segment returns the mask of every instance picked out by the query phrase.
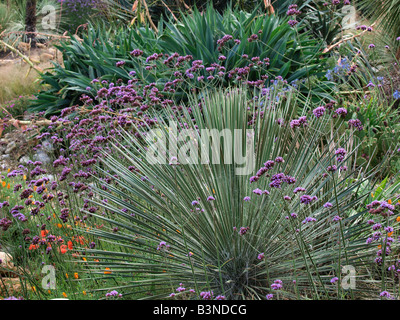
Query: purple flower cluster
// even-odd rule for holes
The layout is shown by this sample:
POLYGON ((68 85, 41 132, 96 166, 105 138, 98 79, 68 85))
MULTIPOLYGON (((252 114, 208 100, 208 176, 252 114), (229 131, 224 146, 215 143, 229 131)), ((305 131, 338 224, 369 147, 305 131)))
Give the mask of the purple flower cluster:
POLYGON ((107 293, 106 293, 105 297, 107 298, 114 297, 122 298, 122 294, 119 293, 115 290, 113 290, 111 291, 107 293))
POLYGON ((282 289, 283 286, 283 282, 281 280, 277 279, 277 281, 276 279, 272 285, 271 284, 271 289, 274 290, 278 290, 282 289))
POLYGON ((291 4, 293 5, 289 5, 287 13, 288 16, 292 16, 299 15, 302 13, 298 10, 298 6, 295 4, 291 4))
POLYGON ((292 120, 290 123, 290 127, 293 128, 302 127, 300 126, 306 127, 307 125, 307 117, 305 116, 303 116, 297 119, 292 120))
POLYGON ((168 250, 170 249, 170 245, 168 245, 165 241, 161 241, 157 247, 157 250, 168 250))
POLYGON ((300 196, 300 202, 303 204, 311 204, 311 203, 316 201, 319 199, 315 196, 305 195, 301 195, 303 196, 300 196))
POLYGON ((322 117, 326 110, 324 106, 320 106, 318 107, 313 110, 313 114, 314 114, 316 118, 318 118, 322 117))

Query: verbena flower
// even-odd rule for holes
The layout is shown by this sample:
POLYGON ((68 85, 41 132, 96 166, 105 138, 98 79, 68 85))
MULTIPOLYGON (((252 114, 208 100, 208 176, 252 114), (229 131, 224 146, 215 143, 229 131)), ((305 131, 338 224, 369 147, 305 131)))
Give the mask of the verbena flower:
POLYGON ((276 290, 282 289, 283 287, 283 282, 281 280, 277 279, 277 281, 276 279, 272 285, 271 284, 271 289, 276 290))

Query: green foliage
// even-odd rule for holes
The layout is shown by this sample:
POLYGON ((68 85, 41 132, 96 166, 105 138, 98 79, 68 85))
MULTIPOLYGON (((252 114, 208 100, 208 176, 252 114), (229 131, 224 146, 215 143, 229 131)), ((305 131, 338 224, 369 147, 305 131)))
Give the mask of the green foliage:
POLYGON ((8 10, 6 5, 1 3, 0 4, 0 33, 4 31, 9 25, 12 20, 13 16, 11 12, 8 10))
POLYGON ((394 174, 398 172, 400 168, 400 158, 397 151, 390 148, 400 141, 400 114, 394 109, 392 104, 388 104, 378 95, 372 93, 371 96, 358 100, 358 103, 348 105, 349 112, 363 122, 365 130, 355 133, 361 142, 358 153, 357 164, 362 165, 366 163, 371 163, 371 165, 376 166, 380 163, 387 153, 395 151, 394 155, 391 160, 390 165, 383 170, 382 174, 394 174))
POLYGON ((393 39, 400 36, 399 30, 400 26, 400 0, 359 0, 357 4, 358 8, 363 11, 365 16, 372 21, 379 21, 379 26, 385 31, 390 34, 393 39))
MULTIPOLYGON (((222 158, 222 145, 211 150, 221 154, 221 163, 210 162, 185 164, 180 157, 178 165, 166 164, 154 163, 147 158, 147 146, 152 146, 163 137, 167 137, 166 144, 173 142, 169 137, 169 124, 160 119, 157 135, 143 135, 144 144, 128 134, 123 135, 123 141, 114 144, 113 154, 106 154, 100 170, 107 176, 117 177, 118 184, 105 189, 98 187, 95 192, 99 197, 90 201, 95 206, 101 208, 105 215, 92 214, 108 228, 85 230, 78 227, 77 232, 87 232, 99 240, 97 249, 88 249, 87 253, 101 262, 89 265, 92 274, 102 276, 105 266, 112 270, 110 277, 125 278, 111 288, 104 287, 100 290, 115 289, 134 298, 153 299, 166 298, 171 292, 184 299, 193 297, 186 291, 179 295, 175 290, 181 282, 186 289, 195 289, 195 298, 202 291, 213 291, 215 296, 221 294, 230 299, 265 299, 265 294, 275 292, 269 287, 277 279, 284 281, 284 288, 278 292, 279 297, 294 299, 344 297, 359 294, 368 296, 369 292, 363 284, 364 275, 375 254, 365 242, 365 236, 368 226, 360 221, 365 210, 363 201, 369 193, 368 180, 372 171, 360 177, 357 171, 320 177, 335 160, 334 149, 348 144, 350 136, 335 131, 331 137, 328 117, 310 119, 306 128, 292 130, 288 123, 296 113, 297 100, 291 93, 277 105, 274 98, 262 99, 262 103, 247 103, 246 94, 241 88, 205 94, 201 110, 195 107, 190 115, 183 108, 183 119, 193 131, 190 139, 200 145, 200 129, 241 129, 242 135, 233 137, 232 146, 245 145, 247 130, 254 129, 255 161, 255 171, 267 160, 282 156, 286 162, 277 164, 272 173, 283 172, 298 179, 296 184, 274 189, 268 185, 269 179, 263 175, 258 182, 250 184, 248 175, 238 175, 236 170, 242 166, 222 158), (346 292, 330 283, 333 274, 340 277, 342 265, 351 265, 357 268, 357 288, 346 292), (307 194, 318 197, 316 204, 305 206, 293 192, 295 186, 305 187, 307 194), (254 127, 248 125, 248 118, 264 102, 263 116, 256 116, 254 127), (300 222, 307 217, 314 217, 318 220, 311 226, 300 222), (257 188, 270 190, 270 194, 257 195, 252 191, 257 188), (171 247, 157 249, 163 240, 171 247), (328 201, 334 204, 332 208, 323 208, 323 204, 328 201), (238 231, 241 227, 250 229, 241 236, 238 231), (342 222, 331 221, 335 215, 342 217, 342 222), (135 167, 140 173, 128 171, 128 165, 135 167), (282 127, 276 123, 277 118, 285 119, 282 127), (298 214, 298 219, 288 218, 294 211, 298 214), (284 199, 285 194, 292 196, 290 201, 284 199), (208 201, 208 196, 213 196, 216 201, 208 201), (251 201, 244 201, 244 196, 249 196, 251 201), (104 250, 113 244, 114 250, 104 250), (260 253, 265 253, 262 259, 257 258, 260 253)), ((162 146, 159 155, 167 151, 162 146)), ((136 128, 141 134, 145 128, 136 128)), ((170 110, 168 116, 175 117, 170 110)), ((193 98, 191 104, 197 104, 193 98)))
MULTIPOLYGON (((319 78, 324 74, 321 70, 324 60, 320 55, 321 44, 317 40, 313 40, 304 33, 299 34, 287 24, 287 19, 282 19, 274 16, 258 15, 257 11, 250 13, 228 10, 221 14, 211 8, 204 13, 194 10, 192 15, 183 16, 179 23, 160 21, 157 34, 148 28, 108 30, 105 26, 90 27, 87 35, 83 37, 82 43, 75 39, 61 44, 59 48, 63 53, 64 66, 56 65, 54 70, 43 75, 43 83, 49 86, 49 90, 40 93, 30 110, 37 111, 45 111, 49 115, 63 108, 78 103, 81 93, 89 94, 86 89, 94 78, 101 80, 106 79, 114 82, 121 78, 124 82, 130 78, 128 71, 135 69, 144 85, 153 81, 164 82, 172 79, 172 73, 164 74, 162 66, 157 66, 157 71, 147 72, 138 72, 142 67, 128 53, 135 49, 142 49, 145 57, 157 52, 170 55, 176 52, 182 55, 192 55, 194 60, 199 59, 203 60, 206 67, 218 62, 218 58, 222 53, 227 58, 223 65, 229 70, 245 66, 250 63, 241 57, 246 53, 248 57, 270 58, 268 70, 269 77, 282 76, 289 82, 302 79, 309 82, 301 88, 306 92, 313 89, 313 96, 325 97, 331 85, 324 82, 311 86, 311 79, 315 77, 319 78), (240 44, 233 44, 233 40, 219 51, 217 41, 225 35, 229 35, 241 40, 240 44), (253 34, 257 34, 259 39, 250 43, 246 40, 253 34), (125 61, 124 69, 115 66, 117 61, 125 61)), ((253 70, 249 76, 249 80, 258 79, 259 73, 253 70)), ((225 78, 226 85, 230 82, 229 78, 225 78)))
MULTIPOLYGON (((15 44, 21 41, 28 42, 26 35, 23 33, 26 27, 25 22, 26 0, 17 0, 13 1, 10 1, 10 8, 2 4, 0 8, 5 8, 0 10, 0 11, 4 10, 7 17, 7 23, 6 28, 2 29, 0 26, 0 30, 4 32, 1 39, 11 44, 15 44)), ((59 10, 60 6, 58 0, 38 0, 36 6, 36 21, 37 19, 36 29, 38 32, 50 34, 59 31, 58 29, 54 30, 44 29, 41 20, 47 16, 49 12, 43 9, 47 6, 51 5, 54 9, 55 7, 57 18, 60 12, 59 10)), ((45 42, 48 38, 41 35, 37 35, 37 39, 41 42, 45 42)))

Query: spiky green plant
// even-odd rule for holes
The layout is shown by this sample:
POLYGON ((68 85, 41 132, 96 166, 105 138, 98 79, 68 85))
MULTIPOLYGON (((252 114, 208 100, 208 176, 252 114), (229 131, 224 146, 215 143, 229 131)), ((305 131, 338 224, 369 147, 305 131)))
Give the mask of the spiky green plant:
MULTIPOLYGON (((86 89, 94 78, 116 82, 119 78, 127 82, 131 77, 127 70, 134 70, 144 86, 154 81, 159 85, 168 81, 172 81, 174 77, 172 73, 164 72, 165 67, 161 63, 150 72, 141 72, 145 59, 139 64, 140 60, 131 57, 129 53, 136 48, 144 51, 144 58, 156 53, 190 55, 196 60, 203 59, 204 66, 209 67, 216 63, 222 63, 218 60, 221 55, 227 56, 222 64, 226 70, 223 81, 225 86, 235 81, 235 77, 229 78, 228 72, 237 68, 242 68, 252 63, 251 58, 269 59, 267 71, 269 78, 264 80, 268 84, 273 77, 280 76, 289 82, 301 80, 299 84, 304 92, 311 92, 316 99, 327 98, 332 89, 332 82, 323 81, 325 56, 321 56, 321 42, 304 33, 299 34, 286 23, 288 19, 260 14, 255 10, 250 13, 230 9, 221 14, 210 6, 204 14, 195 9, 191 15, 183 15, 180 21, 159 22, 157 33, 147 27, 132 29, 128 28, 110 29, 104 24, 95 28, 88 27, 88 34, 83 37, 83 42, 72 38, 70 42, 64 42, 58 47, 63 53, 63 66, 57 64, 53 71, 42 76, 43 84, 48 85, 49 90, 40 92, 31 107, 31 111, 44 111, 48 114, 56 113, 63 108, 79 103, 79 99, 83 93, 96 96, 86 89), (217 41, 228 34, 234 38, 221 49, 217 41), (117 61, 125 61, 124 70, 115 66, 117 61), (257 35, 257 41, 247 41, 253 35, 257 35), (234 39, 240 39, 241 43, 235 43, 234 39), (242 58, 242 55, 247 55, 248 59, 242 58)), ((250 72, 247 80, 258 80, 261 69, 256 66, 250 72)))
POLYGON ((12 20, 13 17, 13 13, 8 9, 6 4, 0 3, 0 32, 3 32, 9 25, 12 20))
MULTIPOLYGON (((145 126, 137 129, 143 138, 138 140, 129 134, 122 134, 122 141, 115 142, 113 154, 107 154, 98 171, 115 179, 117 183, 106 188, 97 187, 93 205, 102 209, 105 214, 93 214, 104 226, 99 228, 77 230, 91 234, 99 240, 95 249, 85 249, 91 275, 114 278, 118 282, 114 288, 99 288, 104 291, 114 289, 136 298, 165 298, 176 292, 176 298, 196 298, 201 291, 213 291, 214 296, 223 295, 230 299, 263 299, 267 293, 277 293, 278 297, 297 299, 306 298, 326 299, 369 294, 374 282, 366 286, 370 278, 366 269, 373 261, 375 246, 365 244, 369 226, 362 222, 365 211, 364 202, 370 191, 369 182, 370 174, 364 169, 330 172, 327 167, 336 164, 335 151, 339 146, 347 148, 348 153, 341 166, 350 162, 355 149, 349 150, 351 136, 340 130, 330 130, 330 125, 342 126, 342 119, 333 119, 326 114, 318 119, 311 115, 303 128, 292 129, 288 122, 296 115, 296 98, 291 91, 277 101, 273 94, 254 102, 247 101, 245 89, 228 89, 205 94, 200 108, 193 98, 191 111, 183 109, 183 118, 178 122, 192 131, 183 141, 194 143, 179 148, 178 164, 170 164, 170 154, 165 154, 168 142, 174 145, 174 138, 169 138, 173 125, 159 118, 159 130, 150 134, 145 126), (238 130, 236 135, 232 133, 232 145, 225 139, 222 145, 212 144, 204 149, 220 157, 220 162, 214 160, 185 163, 189 158, 186 152, 204 144, 201 129, 238 130), (341 272, 344 265, 355 267, 357 274, 357 286, 347 291, 329 282, 335 276, 342 280, 341 272), (284 158, 284 163, 277 161, 268 175, 263 174, 257 182, 250 183, 249 178, 267 161, 280 156, 284 158), (269 186, 271 175, 281 172, 298 180, 295 184, 282 184, 281 189, 269 186), (251 145, 255 146, 254 153, 247 153, 247 164, 252 170, 241 176, 237 170, 244 167, 238 160, 245 150, 251 150, 251 145), (305 188, 305 194, 318 198, 309 205, 302 204, 294 190, 295 186, 305 188), (154 158, 148 156, 155 146, 159 147, 158 156, 167 162, 154 163, 154 158), (283 289, 276 291, 270 286, 278 279, 283 281, 283 289), (252 192, 256 189, 271 191, 260 196, 252 192), (307 217, 316 218, 315 222, 301 223, 307 217), (182 283, 186 290, 180 293, 175 290, 182 283), (334 206, 327 208, 322 205, 330 201, 334 206), (249 161, 254 154, 254 169, 249 161), (195 294, 188 293, 190 288, 195 290, 195 294), (343 220, 332 220, 339 215, 343 220), (253 115, 254 124, 248 123, 253 115), (296 213, 298 217, 292 218, 291 213, 296 213), (247 195, 251 201, 243 201, 247 195), (167 144, 163 146, 163 136, 167 144)), ((176 119, 171 110, 169 116, 176 119)))
POLYGON ((400 0, 360 0, 357 4, 358 8, 363 12, 366 17, 372 21, 379 21, 379 26, 387 32, 391 34, 392 38, 400 36, 399 32, 400 22, 400 0))

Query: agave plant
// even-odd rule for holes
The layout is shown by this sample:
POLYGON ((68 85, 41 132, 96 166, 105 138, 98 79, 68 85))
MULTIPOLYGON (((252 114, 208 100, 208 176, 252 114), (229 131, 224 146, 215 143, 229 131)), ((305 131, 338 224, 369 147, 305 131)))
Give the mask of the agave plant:
MULTIPOLYGON (((124 61, 126 69, 136 70, 139 78, 146 62, 145 58, 155 53, 162 53, 165 57, 177 54, 192 56, 192 60, 202 60, 206 68, 221 62, 219 57, 225 58, 223 65, 226 71, 224 82, 227 87, 231 81, 228 72, 237 68, 243 68, 250 64, 257 66, 251 59, 268 60, 268 78, 279 76, 290 82, 298 81, 304 92, 312 91, 312 96, 317 99, 326 98, 333 84, 323 80, 316 82, 316 78, 324 77, 323 71, 326 58, 320 55, 321 43, 304 33, 299 34, 287 24, 287 18, 264 15, 259 15, 257 9, 250 13, 230 9, 221 14, 210 7, 204 14, 195 9, 191 15, 183 15, 181 21, 159 22, 157 33, 147 27, 143 27, 135 29, 121 28, 116 31, 109 29, 106 25, 96 28, 89 27, 88 33, 81 42, 75 39, 58 46, 63 53, 64 66, 56 65, 53 72, 48 72, 42 78, 43 84, 48 84, 49 90, 40 92, 31 107, 31 111, 44 111, 48 114, 55 113, 64 108, 78 103, 82 93, 88 94, 87 89, 94 78, 116 82, 120 79, 127 82, 130 78, 129 73, 115 65, 117 61, 124 61), (142 50, 144 55, 142 66, 129 53, 135 50, 142 50), (228 42, 218 42, 225 36, 232 37, 228 42), (308 82, 303 84, 300 80, 308 82)), ((153 71, 144 73, 140 80, 144 85, 154 82, 162 83, 171 80, 172 74, 164 74, 161 62, 153 71)), ((248 81, 259 80, 259 70, 253 68, 248 76, 248 81)), ((263 79, 268 84, 270 79, 263 79)))
POLYGON ((299 299, 318 298, 323 299, 368 296, 375 285, 369 275, 376 248, 365 242, 370 230, 363 218, 367 210, 364 205, 372 187, 369 180, 376 170, 347 169, 357 147, 350 148, 352 135, 344 134, 339 129, 344 125, 341 118, 331 117, 333 111, 318 109, 297 119, 297 98, 293 91, 287 91, 284 97, 267 91, 257 100, 248 101, 244 88, 204 92, 201 104, 197 104, 197 97, 192 97, 190 108, 183 108, 180 117, 170 110, 165 118, 157 117, 158 129, 152 131, 145 125, 135 128, 136 136, 125 131, 113 144, 114 152, 105 154, 97 171, 117 181, 106 188, 94 187, 97 196, 89 201, 102 210, 103 214, 90 213, 103 224, 104 228, 83 228, 76 231, 89 233, 99 240, 91 249, 85 249, 88 263, 90 276, 114 278, 116 286, 100 290, 117 290, 135 298, 152 299, 173 297, 187 299, 195 298, 264 299, 275 295, 280 298, 299 299), (346 291, 341 284, 343 266, 357 270, 357 286, 346 291), (212 143, 205 139, 209 133, 211 129, 212 143), (223 136, 223 143, 219 144, 214 140, 223 136), (177 146, 176 153, 171 151, 173 146, 177 146), (338 130, 331 130, 333 123, 338 130), (213 156, 203 158, 204 153, 213 156))

